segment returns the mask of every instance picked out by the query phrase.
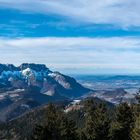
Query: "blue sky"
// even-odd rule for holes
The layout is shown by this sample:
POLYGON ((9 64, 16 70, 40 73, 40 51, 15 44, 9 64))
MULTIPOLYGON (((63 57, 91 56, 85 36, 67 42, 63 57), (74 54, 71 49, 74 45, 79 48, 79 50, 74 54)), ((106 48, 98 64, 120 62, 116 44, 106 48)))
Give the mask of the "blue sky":
POLYGON ((67 74, 140 74, 140 1, 138 0, 88 0, 70 0, 72 1, 64 0, 19 0, 21 1, 13 0, 0 0, 0 63, 13 63, 18 65, 24 62, 44 63, 53 70, 57 70, 67 74))

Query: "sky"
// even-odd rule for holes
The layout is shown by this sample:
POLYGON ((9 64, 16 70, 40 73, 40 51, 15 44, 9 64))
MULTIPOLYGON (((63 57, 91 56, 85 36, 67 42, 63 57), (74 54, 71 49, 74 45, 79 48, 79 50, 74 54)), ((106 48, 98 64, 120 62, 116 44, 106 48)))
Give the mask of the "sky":
POLYGON ((66 74, 140 74, 140 0, 64 0, 0 0, 0 63, 11 63, 18 65, 25 62, 34 63, 43 63, 52 70, 59 71, 66 74))

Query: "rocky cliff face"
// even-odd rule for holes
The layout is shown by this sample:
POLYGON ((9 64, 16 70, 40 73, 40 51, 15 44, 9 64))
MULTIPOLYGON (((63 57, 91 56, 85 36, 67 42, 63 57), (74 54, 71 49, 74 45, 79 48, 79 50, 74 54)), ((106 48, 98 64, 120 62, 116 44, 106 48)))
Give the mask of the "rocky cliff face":
POLYGON ((85 88, 78 83, 77 83, 75 79, 68 76, 62 74, 58 72, 53 72, 48 69, 45 65, 41 64, 31 64, 25 63, 16 68, 14 65, 10 64, 8 65, 0 64, 0 82, 1 88, 7 87, 8 88, 24 89, 31 87, 37 87, 39 88, 41 93, 48 95, 53 95, 57 93, 70 98, 78 97, 90 91, 89 89, 85 88))
POLYGON ((6 65, 4 64, 0 64, 0 115, 0 121, 6 121, 18 116, 31 109, 46 103, 51 102, 69 100, 79 97, 85 94, 90 92, 91 90, 88 89, 77 83, 75 79, 71 77, 62 74, 58 72, 53 72, 46 67, 45 65, 41 64, 33 64, 25 63, 17 67, 11 64, 6 65))

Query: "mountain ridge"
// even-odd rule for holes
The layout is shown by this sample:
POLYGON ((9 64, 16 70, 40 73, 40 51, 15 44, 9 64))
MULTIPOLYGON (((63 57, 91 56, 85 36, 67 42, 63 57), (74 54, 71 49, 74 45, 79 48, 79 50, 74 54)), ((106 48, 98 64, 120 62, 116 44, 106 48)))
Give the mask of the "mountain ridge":
POLYGON ((60 101, 71 100, 93 91, 89 89, 84 87, 80 84, 73 78, 62 74, 59 72, 54 72, 50 70, 44 64, 24 63, 17 67, 12 64, 0 64, 0 113, 2 114, 0 117, 0 121, 6 121, 18 116, 25 112, 44 104, 46 104, 50 102, 60 101))

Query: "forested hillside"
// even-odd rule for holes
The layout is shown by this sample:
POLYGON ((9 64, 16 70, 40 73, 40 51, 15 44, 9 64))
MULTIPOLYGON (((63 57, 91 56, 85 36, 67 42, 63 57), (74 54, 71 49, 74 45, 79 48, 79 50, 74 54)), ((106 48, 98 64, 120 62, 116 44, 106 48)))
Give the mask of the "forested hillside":
POLYGON ((4 124, 1 124, 0 129, 1 129, 0 134, 0 139, 13 140, 139 140, 140 138, 140 99, 138 95, 137 97, 138 103, 129 105, 127 103, 123 103, 117 106, 114 106, 102 101, 100 102, 95 99, 87 99, 79 103, 74 105, 76 107, 71 110, 67 112, 64 111, 66 107, 63 103, 59 104, 55 104, 55 105, 51 103, 34 110, 14 120, 4 124), (77 110, 76 106, 80 106, 77 110))

